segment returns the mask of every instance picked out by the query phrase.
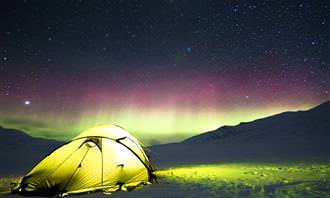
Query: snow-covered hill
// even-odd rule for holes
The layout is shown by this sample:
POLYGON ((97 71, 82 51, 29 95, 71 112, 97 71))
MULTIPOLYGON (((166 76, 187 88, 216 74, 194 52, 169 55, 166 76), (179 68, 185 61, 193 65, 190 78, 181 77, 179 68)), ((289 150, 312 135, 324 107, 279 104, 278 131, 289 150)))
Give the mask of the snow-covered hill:
POLYGON ((293 159, 294 160, 302 160, 323 159, 330 156, 330 101, 329 101, 307 111, 287 112, 246 123, 242 123, 236 126, 225 126, 213 131, 194 136, 185 140, 180 143, 161 145, 151 147, 151 154, 152 160, 160 167, 178 163, 206 163, 224 161, 267 160, 273 161, 293 159))
POLYGON ((17 175, 25 173, 30 169, 40 160, 48 153, 53 150, 62 143, 57 141, 38 138, 34 138, 18 130, 4 128, 0 127, 0 176, 17 175))

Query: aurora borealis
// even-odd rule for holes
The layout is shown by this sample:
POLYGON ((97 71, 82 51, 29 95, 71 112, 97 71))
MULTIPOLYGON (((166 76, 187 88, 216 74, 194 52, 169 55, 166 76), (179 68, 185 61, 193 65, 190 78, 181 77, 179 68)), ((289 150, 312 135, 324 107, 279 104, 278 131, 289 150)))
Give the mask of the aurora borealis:
POLYGON ((1 28, 0 45, 0 126, 19 129, 34 136, 65 140, 69 139, 81 132, 96 125, 117 124, 125 128, 145 143, 150 144, 177 141, 190 136, 226 125, 232 125, 290 110, 303 110, 330 99, 329 26, 330 4, 322 1, 304 1, 298 2, 274 1, 231 1, 225 2, 206 0, 200 1, 174 0, 152 1, 76 1, 6 0, 0 3, 1 28))

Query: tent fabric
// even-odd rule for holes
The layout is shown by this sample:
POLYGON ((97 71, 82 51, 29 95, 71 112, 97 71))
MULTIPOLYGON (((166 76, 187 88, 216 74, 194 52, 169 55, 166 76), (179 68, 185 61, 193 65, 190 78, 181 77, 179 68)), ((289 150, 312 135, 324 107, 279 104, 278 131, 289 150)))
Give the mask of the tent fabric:
POLYGON ((114 192, 120 189, 127 190, 152 182, 154 177, 152 172, 153 168, 147 156, 137 140, 122 128, 117 126, 109 126, 105 127, 97 127, 83 132, 72 140, 58 148, 46 157, 33 168, 27 175, 23 177, 19 185, 12 192, 24 195, 62 195, 77 194, 94 191, 114 192))

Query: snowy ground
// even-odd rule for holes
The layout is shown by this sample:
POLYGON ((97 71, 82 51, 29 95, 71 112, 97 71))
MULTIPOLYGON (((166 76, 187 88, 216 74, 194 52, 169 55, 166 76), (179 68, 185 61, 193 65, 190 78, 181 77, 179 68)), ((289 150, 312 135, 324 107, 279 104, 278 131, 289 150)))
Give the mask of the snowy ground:
MULTIPOLYGON (((139 190, 128 192, 117 192, 110 195, 106 195, 101 193, 94 193, 83 195, 77 197, 109 197, 120 198, 153 197, 247 197, 329 197, 330 189, 330 164, 324 163, 279 163, 275 164, 247 163, 236 163, 234 164, 219 164, 199 165, 175 167, 157 171, 158 178, 158 183, 146 186, 139 190)), ((2 178, 1 183, 1 191, 8 189, 8 183, 11 179, 2 178)))

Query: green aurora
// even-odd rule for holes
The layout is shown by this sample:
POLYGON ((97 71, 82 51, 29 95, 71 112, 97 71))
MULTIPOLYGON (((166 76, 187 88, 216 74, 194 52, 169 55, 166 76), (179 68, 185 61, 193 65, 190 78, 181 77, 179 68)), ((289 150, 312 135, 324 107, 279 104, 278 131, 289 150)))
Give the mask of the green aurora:
POLYGON ((295 106, 289 105, 285 106, 256 108, 225 110, 227 111, 205 109, 196 110, 190 109, 191 110, 177 108, 175 111, 174 108, 150 109, 135 108, 119 109, 112 111, 106 108, 96 111, 80 111, 68 113, 66 110, 54 112, 32 111, 33 103, 29 106, 24 106, 16 109, 16 112, 12 113, 8 112, 0 114, 0 122, 2 127, 18 129, 24 131, 33 136, 59 140, 64 141, 69 139, 83 131, 98 125, 103 125, 114 124, 122 126, 135 136, 139 138, 144 144, 148 145, 152 144, 179 141, 190 136, 212 130, 224 125, 235 125, 240 123, 249 121, 290 110, 301 110, 309 108, 314 105, 306 104, 295 106))

